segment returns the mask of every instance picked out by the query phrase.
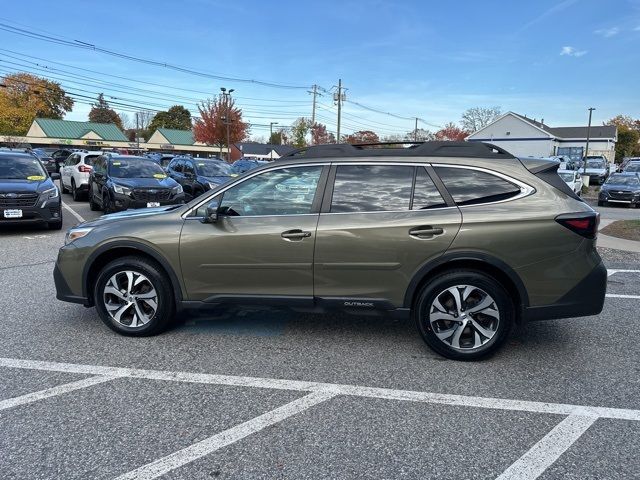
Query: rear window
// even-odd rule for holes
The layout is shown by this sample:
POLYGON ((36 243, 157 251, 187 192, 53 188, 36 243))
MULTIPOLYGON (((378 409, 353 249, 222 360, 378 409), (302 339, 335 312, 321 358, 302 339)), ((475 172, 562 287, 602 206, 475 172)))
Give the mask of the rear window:
POLYGON ((508 199, 520 194, 520 187, 504 179, 492 174, 485 172, 467 168, 435 167, 437 173, 454 200, 459 205, 472 205, 499 201, 508 199))
POLYGON ((98 155, 86 155, 84 159, 84 163, 87 165, 93 165, 94 161, 100 156, 98 155))

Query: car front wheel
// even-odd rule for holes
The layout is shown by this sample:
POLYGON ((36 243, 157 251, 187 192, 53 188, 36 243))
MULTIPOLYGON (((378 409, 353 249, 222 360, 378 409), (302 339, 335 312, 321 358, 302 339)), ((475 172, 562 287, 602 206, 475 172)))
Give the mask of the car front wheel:
POLYGON ((487 274, 478 271, 454 270, 443 274, 433 279, 422 288, 413 310, 414 319, 425 342, 436 352, 450 359, 463 360, 474 360, 488 355, 494 352, 505 342, 514 320, 514 306, 505 288, 498 282, 487 274))
POLYGON ((136 257, 124 257, 111 262, 104 267, 97 278, 94 291, 94 301, 97 310, 103 322, 111 329, 124 335, 135 336, 147 336, 157 334, 167 329, 174 316, 175 306, 172 287, 166 276, 159 266, 150 260, 136 257))

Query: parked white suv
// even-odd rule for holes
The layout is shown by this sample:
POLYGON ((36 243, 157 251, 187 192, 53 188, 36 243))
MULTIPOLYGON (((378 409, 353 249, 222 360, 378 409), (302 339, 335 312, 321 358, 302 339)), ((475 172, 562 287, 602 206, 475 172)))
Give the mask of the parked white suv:
POLYGON ((103 153, 97 150, 92 152, 75 152, 68 156, 60 170, 61 178, 61 189, 63 193, 67 193, 71 192, 73 199, 77 201, 88 192, 88 182, 90 173, 92 170, 93 161, 103 153))
POLYGON ((563 170, 559 169, 558 174, 562 179, 572 190, 576 195, 580 196, 582 188, 583 183, 581 175, 578 171, 572 170, 563 170))

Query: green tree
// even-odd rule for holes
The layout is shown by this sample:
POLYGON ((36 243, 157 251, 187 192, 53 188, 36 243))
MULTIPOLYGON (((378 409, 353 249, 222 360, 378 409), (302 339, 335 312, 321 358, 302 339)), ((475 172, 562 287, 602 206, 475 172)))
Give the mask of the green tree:
POLYGON ((167 111, 162 111, 157 113, 149 125, 148 129, 153 132, 159 128, 164 128, 180 130, 192 130, 192 120, 190 111, 183 106, 179 105, 171 106, 167 111))
POLYGON ((277 131, 271 133, 268 142, 268 144, 275 145, 281 145, 282 143, 282 137, 281 132, 277 131))
POLYGON ((34 119, 38 117, 46 118, 61 119, 65 113, 72 109, 74 102, 57 83, 32 75, 24 73, 5 75, 0 81, 0 133, 11 135, 25 135, 34 119))
POLYGON ((301 118, 296 119, 291 126, 291 145, 301 148, 307 145, 306 136, 309 132, 311 128, 311 124, 310 120, 303 117, 299 117, 301 118))
POLYGON ((616 161, 621 162, 624 157, 631 156, 640 155, 640 121, 627 116, 619 115, 603 123, 606 125, 616 126, 618 130, 617 133, 618 139, 615 148, 615 157, 616 161))
POLYGON ((109 106, 108 102, 104 99, 104 95, 100 93, 97 99, 97 103, 93 104, 88 116, 90 121, 98 123, 111 123, 116 125, 119 129, 123 129, 122 120, 118 114, 109 106))

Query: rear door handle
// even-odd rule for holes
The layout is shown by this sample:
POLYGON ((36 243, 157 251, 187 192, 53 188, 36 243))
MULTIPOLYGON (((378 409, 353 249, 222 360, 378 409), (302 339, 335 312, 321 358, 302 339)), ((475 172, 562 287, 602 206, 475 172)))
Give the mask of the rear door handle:
POLYGON ((281 237, 286 240, 300 240, 311 237, 311 232, 307 231, 304 231, 300 229, 292 229, 294 230, 289 230, 281 233, 281 237))
POLYGON ((409 235, 416 237, 431 237, 436 235, 440 235, 444 233, 444 230, 441 228, 434 228, 430 226, 425 226, 423 227, 417 227, 409 230, 409 235))

